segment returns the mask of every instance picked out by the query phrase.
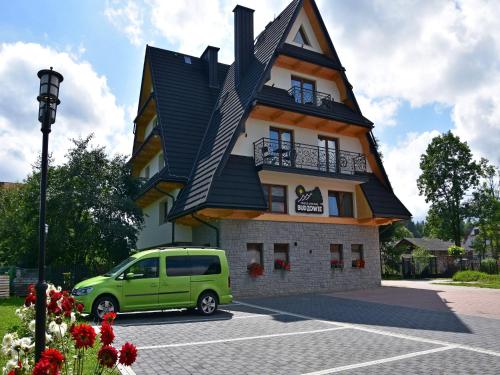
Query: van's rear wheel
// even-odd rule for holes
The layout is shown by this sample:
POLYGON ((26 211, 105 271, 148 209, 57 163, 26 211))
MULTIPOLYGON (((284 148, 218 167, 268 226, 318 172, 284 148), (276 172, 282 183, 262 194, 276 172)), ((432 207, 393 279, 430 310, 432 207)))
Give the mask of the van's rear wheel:
POLYGON ((207 291, 207 292, 202 293, 198 300, 197 306, 199 314, 206 315, 206 316, 211 315, 216 311, 218 307, 218 303, 217 296, 215 293, 207 291))
POLYGON ((114 297, 107 295, 99 297, 95 302, 93 306, 92 313, 93 317, 97 319, 102 320, 105 314, 111 312, 118 313, 118 303, 114 297))

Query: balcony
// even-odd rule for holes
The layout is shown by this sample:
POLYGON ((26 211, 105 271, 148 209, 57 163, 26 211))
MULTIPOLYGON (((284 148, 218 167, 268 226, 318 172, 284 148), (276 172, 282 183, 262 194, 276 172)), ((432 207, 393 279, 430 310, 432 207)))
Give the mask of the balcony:
POLYGON ((366 156, 363 154, 342 150, 333 150, 322 147, 298 143, 280 141, 267 138, 262 138, 254 143, 254 157, 256 166, 262 169, 270 169, 280 171, 316 175, 338 177, 350 179, 357 179, 364 180, 366 169, 366 156))
POLYGON ((296 103, 305 105, 306 106, 312 106, 322 108, 322 109, 333 110, 333 105, 334 101, 330 94, 325 93, 314 90, 306 89, 301 87, 293 86, 288 91, 289 95, 293 98, 296 103))

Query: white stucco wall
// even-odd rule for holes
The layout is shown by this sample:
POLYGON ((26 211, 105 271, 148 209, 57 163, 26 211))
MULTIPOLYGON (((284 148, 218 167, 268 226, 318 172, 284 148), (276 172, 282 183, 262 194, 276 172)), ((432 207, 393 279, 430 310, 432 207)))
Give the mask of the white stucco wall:
POLYGON ((150 177, 154 176, 155 174, 159 172, 160 160, 160 155, 163 159, 163 151, 160 151, 148 162, 141 171, 140 173, 140 177, 145 177, 145 171, 148 166, 150 167, 150 177))
POLYGON ((310 46, 304 45, 303 48, 305 48, 319 53, 323 53, 319 43, 313 30, 309 20, 303 8, 302 8, 299 13, 291 29, 289 34, 286 39, 286 42, 297 46, 302 47, 302 44, 298 44, 293 41, 294 38, 301 25, 303 28, 311 45, 310 46))
POLYGON ((291 89, 291 75, 304 78, 316 82, 316 90, 323 93, 330 94, 333 100, 337 102, 341 102, 340 94, 337 86, 335 82, 300 72, 295 72, 291 70, 279 67, 273 66, 271 70, 271 79, 264 84, 287 90, 291 89))
MULTIPOLYGON (((293 130, 294 142, 317 146, 318 144, 318 135, 322 135, 330 137, 337 138, 340 150, 343 150, 352 152, 363 153, 362 146, 358 138, 334 133, 316 131, 309 129, 291 126, 273 122, 250 118, 246 121, 245 132, 240 135, 232 151, 233 155, 254 156, 254 148, 253 143, 262 138, 269 138, 269 132, 271 127, 293 130)), ((367 171, 371 172, 370 167, 367 162, 367 171)))
POLYGON ((328 217, 328 191, 344 191, 353 193, 353 201, 354 217, 357 217, 356 206, 356 201, 355 186, 360 183, 356 181, 334 179, 325 177, 317 177, 287 173, 268 171, 263 170, 259 172, 259 176, 263 184, 287 185, 288 214, 293 215, 303 215, 321 217, 328 217), (295 190, 298 185, 304 186, 305 190, 309 191, 317 187, 321 190, 324 210, 323 214, 313 214, 297 213, 295 210, 295 201, 297 197, 295 190))
MULTIPOLYGON (((137 248, 142 249, 169 243, 171 243, 172 235, 172 223, 166 223, 160 224, 160 204, 167 200, 168 200, 170 210, 172 207, 172 201, 170 197, 166 197, 161 199, 160 199, 143 209, 144 219, 144 227, 138 237, 137 248)), ((192 242, 192 237, 191 228, 188 226, 177 224, 175 226, 175 242, 192 242)), ((176 189, 170 193, 176 198, 180 190, 176 189)))

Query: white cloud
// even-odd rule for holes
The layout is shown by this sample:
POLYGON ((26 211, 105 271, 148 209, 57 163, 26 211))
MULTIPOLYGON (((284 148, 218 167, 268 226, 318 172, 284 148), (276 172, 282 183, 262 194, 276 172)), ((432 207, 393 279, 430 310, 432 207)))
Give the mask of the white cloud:
POLYGON ((428 132, 407 134, 406 138, 394 145, 381 144, 381 149, 383 156, 383 160, 386 171, 389 176, 393 188, 399 198, 417 220, 423 220, 428 209, 428 205, 423 197, 419 195, 416 181, 420 174, 420 170, 419 165, 420 161, 420 157, 425 151, 432 138, 440 134, 435 130, 428 132))
POLYGON ((107 1, 104 13, 113 26, 124 33, 132 44, 138 46, 142 45, 144 43, 143 38, 143 16, 142 7, 137 2, 129 0, 125 3, 116 1, 111 2, 107 1))
POLYGON ((64 76, 60 91, 61 103, 58 108, 57 118, 50 135, 49 148, 57 164, 62 161, 70 143, 69 139, 95 133, 95 143, 106 146, 110 152, 130 153, 132 141, 132 122, 126 108, 117 104, 104 76, 97 74, 89 63, 78 59, 71 53, 58 51, 40 44, 19 42, 0 44, 0 86, 4 89, 0 90, 0 136, 2 143, 0 150, 0 180, 22 180, 34 164, 41 149, 41 139, 40 124, 37 119, 38 103, 36 99, 39 86, 39 80, 36 74, 39 69, 52 66, 64 76))
POLYGON ((357 100, 364 116, 374 122, 379 129, 386 127, 391 127, 396 125, 396 121, 395 117, 401 104, 401 100, 396 98, 387 97, 383 98, 371 98, 361 94, 357 96, 357 100))

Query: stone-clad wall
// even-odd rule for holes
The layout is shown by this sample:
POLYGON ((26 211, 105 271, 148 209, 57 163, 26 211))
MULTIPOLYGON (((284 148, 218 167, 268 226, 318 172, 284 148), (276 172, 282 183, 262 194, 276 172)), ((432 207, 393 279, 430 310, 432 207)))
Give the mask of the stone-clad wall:
POLYGON ((230 266, 233 293, 235 296, 268 295, 300 293, 316 291, 334 291, 364 288, 379 286, 381 281, 378 228, 369 226, 305 223, 260 221, 254 220, 222 220, 218 222, 221 238, 220 247, 226 250, 230 266), (263 243, 264 275, 255 279, 249 276, 247 270, 247 243, 263 243), (274 270, 274 243, 288 243, 291 272, 274 270), (344 270, 330 268, 330 244, 343 244, 344 270), (351 268, 351 244, 362 244, 364 249, 365 269, 351 268))

